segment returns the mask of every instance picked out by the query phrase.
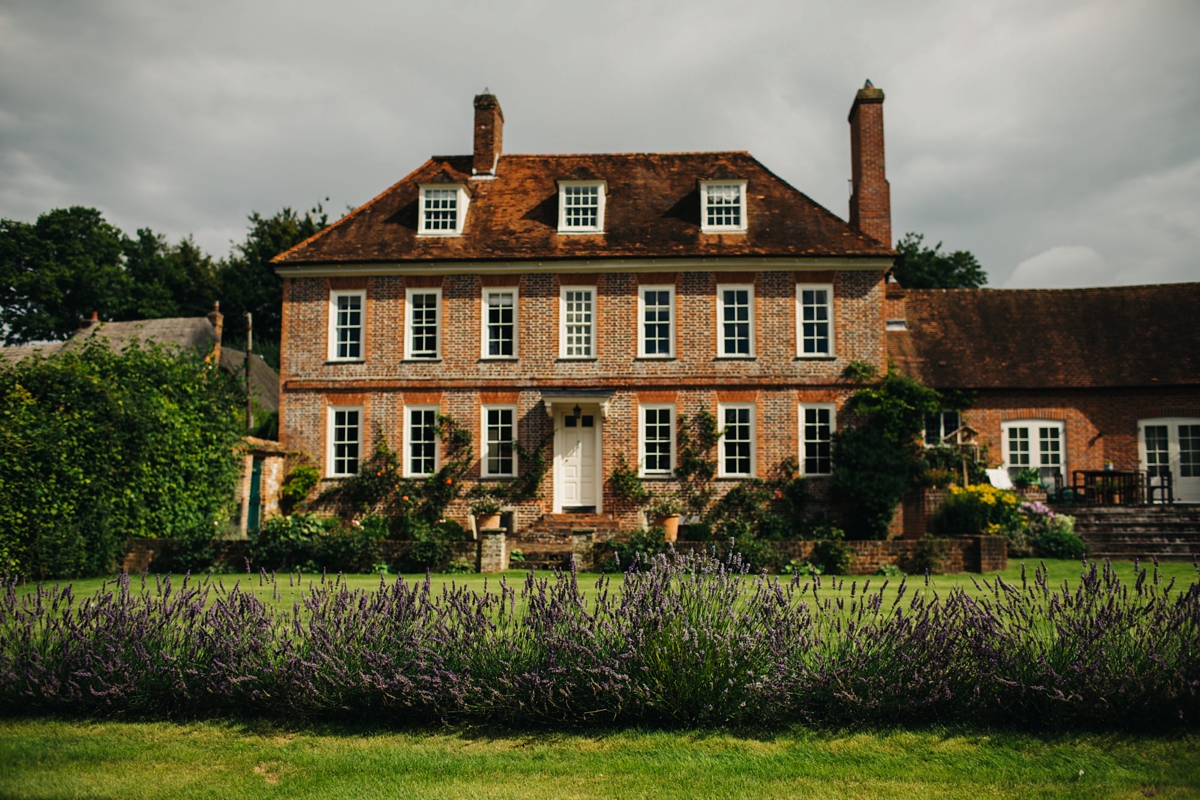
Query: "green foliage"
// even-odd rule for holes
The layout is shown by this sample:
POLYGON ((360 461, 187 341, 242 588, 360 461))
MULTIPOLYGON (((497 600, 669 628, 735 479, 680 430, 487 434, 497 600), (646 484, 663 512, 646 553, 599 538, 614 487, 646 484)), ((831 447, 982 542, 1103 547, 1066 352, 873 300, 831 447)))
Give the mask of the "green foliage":
POLYGON ((949 543, 948 539, 927 535, 922 539, 913 559, 915 569, 919 573, 937 574, 942 572, 949 548, 949 543))
POLYGON ((234 251, 219 267, 222 306, 231 347, 239 340, 245 342, 245 311, 253 313, 254 337, 265 342, 278 342, 281 335, 282 281, 270 263, 271 259, 324 229, 328 222, 328 215, 319 204, 302 215, 287 206, 269 218, 254 212, 249 215, 250 228, 244 242, 235 246, 234 251))
POLYGON ((443 519, 446 507, 459 496, 462 477, 470 467, 473 457, 470 433, 449 416, 439 415, 437 419, 437 434, 443 445, 444 458, 440 469, 432 475, 422 478, 404 478, 401 458, 389 445, 380 428, 376 428, 374 445, 371 455, 360 465, 359 472, 322 493, 318 500, 318 505, 331 505, 348 518, 367 513, 381 513, 391 520, 392 538, 420 540, 419 536, 443 519))
POLYGON ((867 362, 855 360, 848 363, 843 371, 842 376, 850 381, 866 383, 874 381, 878 378, 878 370, 876 366, 867 362))
POLYGON ((337 518, 305 513, 287 516, 275 516, 265 519, 253 543, 253 561, 257 567, 268 570, 282 570, 368 572, 379 563, 378 543, 388 536, 387 519, 371 515, 347 524, 337 518))
POLYGON ((855 538, 884 538, 895 508, 906 490, 922 450, 918 437, 924 426, 925 414, 939 410, 940 400, 936 392, 895 371, 891 371, 878 384, 858 390, 846 404, 844 411, 861 419, 860 424, 845 429, 836 436, 833 449, 833 471, 831 484, 834 496, 842 501, 848 532, 855 538))
POLYGON ((452 543, 463 541, 467 538, 466 532, 458 523, 451 521, 443 521, 428 525, 424 520, 411 520, 406 530, 407 538, 411 543, 401 554, 394 565, 397 572, 421 572, 427 570, 440 571, 449 563, 453 552, 452 543))
POLYGON ((902 287, 914 289, 949 288, 979 288, 987 285, 987 275, 975 256, 968 251, 940 252, 941 242, 931 248, 923 246, 925 235, 909 232, 895 245, 900 257, 894 272, 895 277, 902 287))
POLYGON ((216 265, 211 257, 200 249, 190 237, 184 238, 176 245, 170 245, 164 237, 146 228, 138 229, 135 239, 123 238, 124 268, 129 281, 123 306, 111 319, 126 320, 204 316, 212 310, 214 301, 221 299, 221 289, 216 265))
POLYGON ((817 542, 812 553, 812 560, 821 566, 824 573, 836 575, 843 575, 847 573, 854 560, 855 556, 851 548, 846 544, 844 532, 836 528, 831 528, 824 531, 825 537, 817 542))
POLYGON ((636 467, 629 465, 623 453, 618 453, 615 466, 610 476, 609 481, 612 492, 616 499, 637 507, 643 507, 651 501, 653 495, 644 485, 638 474, 636 467))
POLYGON ((1035 468, 1027 468, 1019 471, 1012 479, 1013 485, 1020 488, 1040 485, 1041 478, 1039 470, 1035 468))
POLYGON ((621 570, 627 570, 635 564, 638 554, 653 555, 664 552, 668 549, 664 528, 653 526, 648 529, 640 529, 632 532, 626 540, 613 540, 611 544, 617 560, 617 564, 621 570))
POLYGON ((906 574, 897 564, 888 564, 881 564, 876 570, 875 575, 890 578, 903 578, 906 574))
POLYGON ((104 343, 89 341, 51 358, 30 357, 16 364, 0 363, 0 545, 22 574, 41 579, 102 574, 112 569, 115 558, 127 537, 160 537, 178 539, 185 554, 203 549, 228 518, 241 463, 235 451, 242 435, 236 415, 237 387, 232 378, 187 352, 181 354, 160 346, 131 344, 123 353, 113 353, 104 343))
POLYGON ((798 462, 792 457, 780 463, 769 480, 755 479, 740 481, 713 505, 705 520, 711 524, 714 535, 719 539, 747 536, 770 540, 793 540, 801 538, 805 507, 809 498, 805 479, 798 474, 798 462))
POLYGON ((769 541, 756 538, 751 534, 734 537, 728 540, 718 547, 719 557, 724 558, 731 554, 737 554, 752 574, 764 571, 776 571, 780 566, 780 557, 769 541))
POLYGON ((674 474, 680 485, 679 496, 685 510, 690 514, 698 517, 704 515, 715 493, 712 483, 717 473, 716 447, 723 433, 719 428, 717 420, 709 411, 703 409, 690 416, 679 415, 676 434, 676 465, 674 474))
POLYGON ((0 220, 0 323, 6 344, 65 339, 78 328, 80 320, 97 311, 103 320, 116 318, 125 308, 131 283, 122 266, 123 236, 119 230, 107 223, 96 209, 74 207, 54 210, 42 215, 32 224, 11 220, 0 220))
POLYGON ((1086 549, 1084 542, 1078 535, 1058 527, 1051 526, 1036 536, 1031 538, 1031 543, 1036 555, 1044 558, 1080 560, 1086 549))
POLYGON ((317 487, 321 477, 319 469, 315 466, 306 462, 301 462, 294 465, 289 471, 280 488, 280 499, 291 508, 304 502, 313 488, 317 487))
POLYGON ((933 530, 941 536, 1011 535, 1021 530, 1027 524, 1020 511, 1021 502, 1019 497, 1014 493, 998 489, 987 484, 976 484, 969 487, 952 487, 949 494, 938 508, 932 519, 933 530))

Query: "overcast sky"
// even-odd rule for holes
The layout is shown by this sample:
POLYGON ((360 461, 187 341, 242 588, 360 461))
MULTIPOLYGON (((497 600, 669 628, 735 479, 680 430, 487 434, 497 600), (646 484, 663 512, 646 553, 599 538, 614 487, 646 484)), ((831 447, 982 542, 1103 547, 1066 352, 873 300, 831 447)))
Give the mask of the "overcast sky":
POLYGON ((1056 287, 1200 280, 1200 2, 1176 2, 984 2, 708 2, 380 2, 100 0, 0 0, 0 217, 31 221, 55 206, 93 205, 129 234, 145 225, 174 239, 189 234, 218 257, 245 236, 247 214, 325 203, 337 215, 370 199, 434 154, 471 152, 472 96, 490 86, 505 110, 505 152, 579 152, 748 150, 769 168, 845 219, 850 161, 847 114, 856 89, 868 78, 886 92, 885 125, 894 232, 919 231, 948 248, 973 250, 997 287, 1056 287))

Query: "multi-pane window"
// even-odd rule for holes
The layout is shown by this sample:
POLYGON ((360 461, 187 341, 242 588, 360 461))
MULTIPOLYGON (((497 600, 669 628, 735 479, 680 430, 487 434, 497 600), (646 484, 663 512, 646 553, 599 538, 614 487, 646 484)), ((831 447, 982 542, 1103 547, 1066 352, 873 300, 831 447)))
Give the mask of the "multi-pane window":
POLYGON ((642 287, 640 291, 641 349, 640 355, 646 357, 669 357, 673 355, 673 310, 674 288, 667 286, 642 287))
POLYGON ((485 450, 483 462, 485 476, 512 476, 516 474, 515 425, 516 408, 511 407, 484 407, 485 450))
POLYGON ((409 407, 407 411, 406 446, 407 444, 406 473, 410 476, 424 476, 433 474, 437 469, 438 434, 437 429, 437 409, 429 407, 409 407))
POLYGON ((453 185, 420 186, 420 216, 418 231, 422 236, 436 236, 457 235, 461 233, 467 208, 468 198, 462 187, 453 185))
POLYGON ((826 356, 833 355, 832 286, 813 286, 801 284, 797 286, 799 342, 799 357, 826 356))
POLYGON ((753 286, 718 286, 718 301, 720 356, 753 356, 753 286))
POLYGON ((754 475, 754 406, 746 404, 722 405, 719 409, 719 419, 724 432, 721 441, 720 475, 727 477, 745 477, 754 475))
POLYGON ((561 331, 561 356, 565 358, 591 358, 594 354, 593 338, 594 334, 594 288, 563 287, 561 295, 562 322, 561 331))
POLYGON ((484 325, 484 348, 483 357, 488 358, 511 358, 516 356, 516 325, 517 293, 515 289, 485 290, 484 295, 485 320, 484 325))
POLYGON ((1024 469, 1037 469, 1044 480, 1052 480, 1055 475, 1066 476, 1064 423, 1055 421, 1016 421, 1002 423, 1006 461, 1005 465, 1012 474, 1024 469))
POLYGON ((802 470, 805 475, 825 475, 832 473, 832 436, 836 428, 836 412, 834 404, 801 405, 801 420, 802 470))
POLYGON ((673 425, 674 407, 669 405, 650 405, 642 407, 642 472, 646 475, 671 475, 673 470, 673 425))
POLYGON ((961 416, 959 411, 943 411, 938 413, 926 414, 925 421, 925 432, 924 441, 925 445, 930 447, 942 444, 945 437, 957 431, 961 426, 961 416))
POLYGON ((330 351, 329 356, 331 360, 358 360, 363 358, 363 313, 365 302, 365 292, 361 291, 335 292, 331 294, 331 310, 330 351))
POLYGON ((605 191, 603 183, 599 182, 578 183, 574 182, 560 182, 559 187, 560 209, 559 232, 599 232, 603 230, 605 191))
POLYGON ((1179 425, 1180 471, 1180 478, 1191 478, 1200 477, 1200 424, 1179 425))
POLYGON ((328 471, 330 476, 351 476, 358 473, 361 448, 361 409, 357 408, 331 407, 329 411, 329 462, 328 471))
POLYGON ((1158 477, 1169 476, 1170 472, 1169 453, 1169 427, 1165 425, 1147 425, 1144 429, 1146 456, 1146 464, 1149 477, 1158 477))
POLYGON ((706 182, 701 184, 702 211, 701 226, 703 231, 742 231, 746 229, 745 199, 745 182, 724 183, 706 182))
POLYGON ((408 348, 407 357, 413 359, 439 358, 439 324, 441 289, 408 289, 407 294, 407 336, 408 348))

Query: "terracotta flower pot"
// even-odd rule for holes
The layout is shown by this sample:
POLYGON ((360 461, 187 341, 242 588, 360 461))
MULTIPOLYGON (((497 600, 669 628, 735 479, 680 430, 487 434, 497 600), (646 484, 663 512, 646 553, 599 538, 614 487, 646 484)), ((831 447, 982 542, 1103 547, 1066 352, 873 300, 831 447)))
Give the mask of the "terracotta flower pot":
POLYGON ((477 518, 477 526, 479 530, 501 528, 501 516, 498 512, 488 515, 477 518))
POLYGON ((670 542, 677 542, 680 519, 680 515, 676 515, 658 516, 654 517, 654 524, 665 531, 665 541, 670 542))

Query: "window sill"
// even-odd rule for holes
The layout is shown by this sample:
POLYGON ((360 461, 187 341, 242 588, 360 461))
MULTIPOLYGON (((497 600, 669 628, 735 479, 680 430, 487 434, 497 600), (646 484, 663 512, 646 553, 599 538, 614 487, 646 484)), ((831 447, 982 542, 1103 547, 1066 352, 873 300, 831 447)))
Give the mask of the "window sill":
POLYGON ((640 474, 639 478, 643 480, 654 481, 658 481, 660 482, 674 480, 675 476, 673 474, 657 473, 652 473, 650 474, 640 474))
POLYGON ((350 359, 327 359, 325 362, 326 365, 337 364, 359 364, 367 362, 365 358, 360 358, 350 359))
POLYGON ((827 354, 816 354, 814 355, 800 355, 795 357, 794 361, 837 361, 837 355, 827 354))
POLYGON ((713 360, 720 361, 754 361, 757 357, 754 355, 719 355, 713 360))
POLYGON ((401 360, 406 363, 442 363, 442 357, 430 358, 413 357, 415 358, 405 358, 401 360))
POLYGON ((747 227, 709 227, 701 226, 701 233, 710 234, 744 234, 748 232, 747 227))
POLYGON ((559 362, 594 362, 598 361, 598 357, 581 357, 561 356, 556 360, 559 362))
POLYGON ((478 481, 485 482, 495 482, 510 481, 517 477, 515 474, 497 475, 481 475, 478 481))
POLYGON ((673 361, 677 360, 677 357, 673 355, 643 355, 635 357, 635 361, 673 361))
POLYGON ((458 231, 449 231, 445 232, 417 232, 417 238, 441 238, 458 237, 462 236, 462 233, 458 231))
POLYGON ((751 474, 744 475, 718 475, 716 480, 735 481, 748 481, 756 478, 758 476, 751 474))
POLYGON ((479 359, 480 362, 515 362, 519 361, 519 356, 484 356, 479 359))
POLYGON ((560 229, 556 232, 560 235, 604 235, 606 231, 597 229, 596 230, 574 229, 560 229))

